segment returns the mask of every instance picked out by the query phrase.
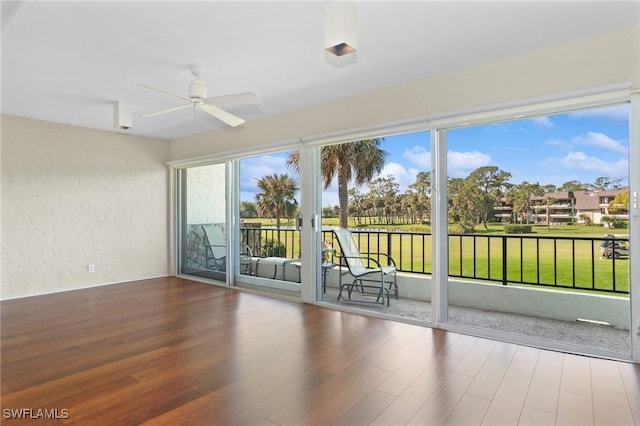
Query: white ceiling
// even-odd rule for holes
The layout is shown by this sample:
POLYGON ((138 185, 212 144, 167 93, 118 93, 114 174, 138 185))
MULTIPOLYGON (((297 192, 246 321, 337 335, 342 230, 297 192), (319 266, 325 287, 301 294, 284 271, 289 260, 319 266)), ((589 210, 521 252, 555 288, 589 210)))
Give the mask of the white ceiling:
POLYGON ((183 2, 47 1, 2 2, 2 113, 112 131, 112 102, 118 100, 130 103, 133 109, 133 127, 128 133, 171 140, 225 125, 201 111, 189 109, 147 119, 141 115, 181 104, 179 99, 133 86, 129 82, 139 82, 187 96, 191 66, 205 67, 209 96, 255 91, 264 101, 262 105, 228 107, 229 111, 248 121, 306 106, 529 51, 638 25, 640 20, 639 1, 604 1, 357 1, 358 25, 358 53, 337 60, 323 51, 323 15, 326 2, 216 1, 183 2))

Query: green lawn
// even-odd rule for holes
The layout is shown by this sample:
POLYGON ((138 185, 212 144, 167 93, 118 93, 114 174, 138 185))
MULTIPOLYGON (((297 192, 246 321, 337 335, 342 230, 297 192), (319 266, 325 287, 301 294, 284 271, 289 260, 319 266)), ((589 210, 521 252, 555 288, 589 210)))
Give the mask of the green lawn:
MULTIPOLYGON (((615 291, 629 291, 629 274, 628 259, 599 260, 599 241, 583 240, 558 240, 548 239, 524 238, 521 247, 519 238, 507 238, 506 256, 508 281, 520 281, 565 287, 586 288, 608 291, 614 290, 614 263, 615 267, 615 291)), ((402 271, 425 273, 431 272, 431 236, 419 234, 430 230, 428 225, 398 225, 381 227, 379 232, 373 231, 374 227, 368 227, 367 233, 355 234, 361 251, 390 253, 402 271)), ((479 226, 475 239, 468 235, 460 238, 452 234, 449 239, 449 273, 453 276, 476 277, 480 279, 502 280, 502 237, 504 233, 502 224, 490 224, 488 231, 479 226)), ((549 231, 546 226, 536 226, 533 233, 524 236, 600 237, 608 231, 596 226, 568 226, 552 226, 549 231)), ((279 238, 287 247, 287 257, 299 257, 299 235, 298 231, 282 230, 279 238)), ((262 230, 263 241, 276 237, 273 231, 262 230)), ((337 219, 323 219, 324 226, 337 226, 337 219)), ((260 222, 264 226, 273 226, 275 221, 260 219, 252 222, 260 222)), ((455 234, 457 230, 456 224, 451 224, 450 233, 455 234)), ((331 234, 325 234, 325 242, 330 244, 331 234)), ((627 230, 618 230, 619 234, 626 234, 627 230)))

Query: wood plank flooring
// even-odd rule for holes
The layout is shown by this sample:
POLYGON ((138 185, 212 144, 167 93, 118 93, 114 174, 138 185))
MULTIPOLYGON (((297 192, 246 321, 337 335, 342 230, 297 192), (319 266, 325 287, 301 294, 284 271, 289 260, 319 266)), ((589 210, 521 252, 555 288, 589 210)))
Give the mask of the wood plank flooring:
POLYGON ((551 352, 392 321, 367 317, 174 278, 162 278, 1 302, 1 424, 176 425, 475 425, 640 425, 640 365, 551 352))

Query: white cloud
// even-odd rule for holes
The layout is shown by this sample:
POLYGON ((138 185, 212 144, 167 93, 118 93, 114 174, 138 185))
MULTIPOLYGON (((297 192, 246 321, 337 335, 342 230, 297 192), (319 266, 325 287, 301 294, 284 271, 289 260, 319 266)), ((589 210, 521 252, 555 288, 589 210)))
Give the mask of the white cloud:
MULTIPOLYGON (((386 164, 380 174, 374 177, 374 179, 381 177, 393 176, 395 180, 399 185, 399 193, 403 192, 407 189, 408 185, 415 182, 417 174, 420 170, 413 168, 407 168, 401 164, 393 162, 386 164)), ((338 204, 337 184, 334 182, 326 189, 323 188, 322 197, 322 206, 333 206, 338 204)), ((366 193, 369 189, 368 185, 365 184, 356 188, 360 191, 358 192, 366 193)), ((348 186, 350 188, 356 187, 354 183, 350 182, 348 186)))
POLYGON ((592 146, 620 153, 626 153, 628 149, 619 141, 613 139, 602 133, 594 132, 588 132, 587 134, 574 137, 571 141, 572 145, 577 146, 585 145, 586 146, 592 146))
POLYGON ((544 142, 547 145, 556 146, 560 148, 566 149, 570 149, 570 143, 565 140, 561 139, 550 139, 544 142))
POLYGON ((271 155, 263 155, 259 156, 245 158, 241 160, 240 169, 240 190, 242 194, 242 200, 253 201, 254 195, 258 192, 255 180, 275 173, 282 174, 287 174, 297 180, 298 176, 287 167, 286 162, 286 157, 271 155))
POLYGON ((588 132, 584 134, 572 137, 569 141, 562 139, 552 139, 545 141, 546 145, 556 146, 567 151, 579 147, 593 147, 613 152, 626 154, 628 152, 628 148, 626 142, 613 139, 605 134, 597 132, 588 132))
POLYGON ((486 166, 491 164, 491 156, 477 151, 465 152, 449 151, 447 155, 448 169, 448 175, 451 177, 465 177, 472 171, 479 167, 486 166))
POLYGON ((530 119, 530 121, 537 125, 537 126, 546 128, 550 128, 554 126, 554 124, 549 117, 545 116, 540 116, 542 117, 535 117, 530 119))
POLYGON ((553 168, 560 167, 568 169, 594 173, 600 176, 607 176, 611 178, 625 178, 628 174, 628 163, 627 159, 620 159, 616 161, 606 161, 597 157, 589 156, 581 151, 572 152, 561 158, 550 158, 545 161, 545 166, 553 168))
POLYGON ((404 192, 409 184, 411 184, 415 182, 418 171, 417 169, 411 168, 407 169, 406 167, 401 164, 397 163, 387 163, 384 167, 379 177, 393 176, 400 187, 400 192, 404 192))
POLYGON ((416 165, 421 168, 428 170, 430 170, 431 166, 431 154, 428 150, 421 146, 416 145, 412 148, 406 151, 402 155, 402 157, 411 163, 416 165))

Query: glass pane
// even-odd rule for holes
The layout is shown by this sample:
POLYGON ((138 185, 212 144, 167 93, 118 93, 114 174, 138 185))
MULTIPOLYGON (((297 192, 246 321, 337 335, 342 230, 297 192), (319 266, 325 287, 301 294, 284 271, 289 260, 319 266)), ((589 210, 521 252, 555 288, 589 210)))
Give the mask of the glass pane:
POLYGON ((431 280, 430 177, 431 166, 430 133, 425 131, 322 147, 321 156, 322 170, 320 171, 325 188, 322 194, 322 228, 324 252, 323 291, 319 294, 322 301, 414 320, 430 321, 431 280), (385 274, 375 272, 383 267, 385 274), (348 233, 335 230, 348 229, 348 233), (391 271, 393 265, 395 273, 385 273, 391 271))
POLYGON ((225 164, 216 164, 206 166, 189 168, 182 171, 182 208, 181 273, 191 275, 226 281, 227 257, 225 177, 225 164))
POLYGON ((630 354, 629 258, 628 253, 628 181, 629 113, 628 104, 616 106, 447 130, 449 237, 448 321, 624 354, 630 354))
POLYGON ((238 285, 253 285, 299 294, 300 290, 300 232, 297 219, 299 212, 299 180, 294 161, 298 157, 297 152, 274 153, 240 159, 239 173, 240 177, 240 265, 240 275, 237 280, 238 285))

